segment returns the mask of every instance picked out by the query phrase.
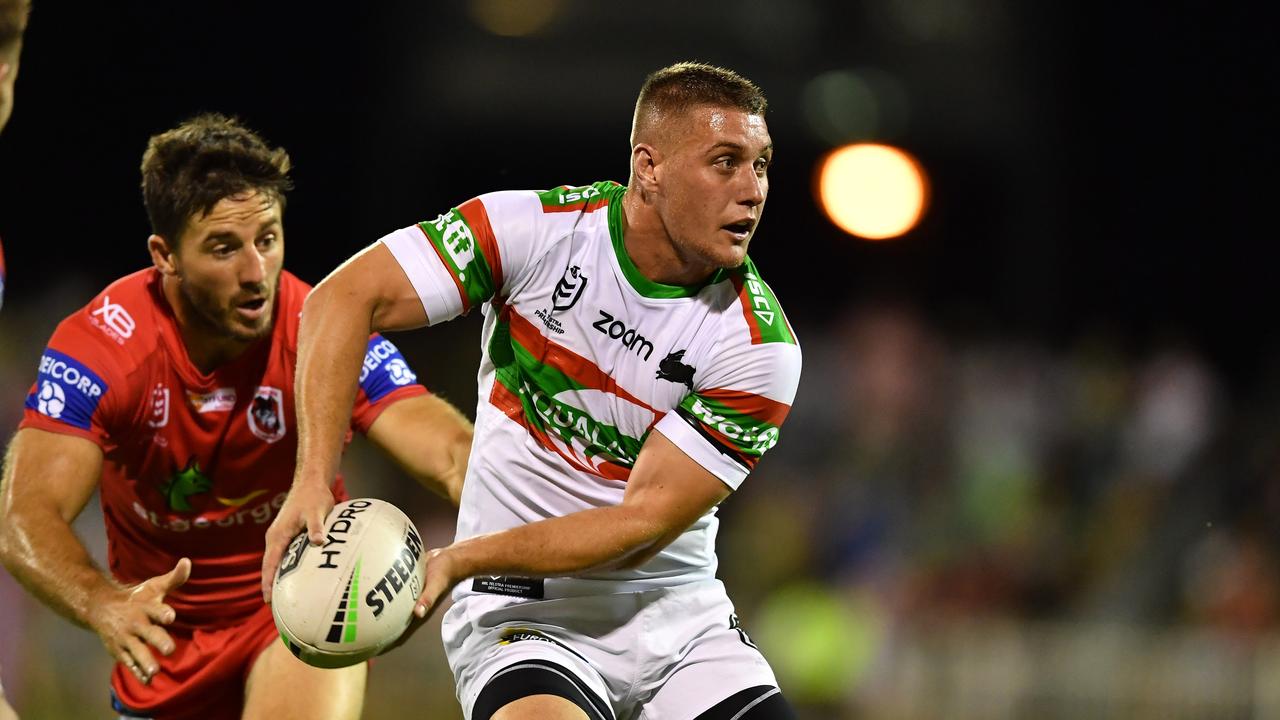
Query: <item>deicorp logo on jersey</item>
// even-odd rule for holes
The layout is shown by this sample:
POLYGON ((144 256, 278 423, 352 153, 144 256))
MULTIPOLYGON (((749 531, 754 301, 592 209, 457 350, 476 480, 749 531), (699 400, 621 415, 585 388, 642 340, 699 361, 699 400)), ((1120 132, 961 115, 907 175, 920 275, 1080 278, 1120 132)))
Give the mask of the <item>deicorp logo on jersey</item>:
POLYGON ((403 387, 415 382, 417 378, 395 345, 385 338, 375 335, 368 344, 359 379, 359 384, 370 402, 376 402, 399 387, 403 387))
POLYGON ((90 430, 92 415, 109 387, 97 374, 73 358, 49 347, 42 356, 35 387, 27 397, 25 406, 50 418, 83 430, 90 430))

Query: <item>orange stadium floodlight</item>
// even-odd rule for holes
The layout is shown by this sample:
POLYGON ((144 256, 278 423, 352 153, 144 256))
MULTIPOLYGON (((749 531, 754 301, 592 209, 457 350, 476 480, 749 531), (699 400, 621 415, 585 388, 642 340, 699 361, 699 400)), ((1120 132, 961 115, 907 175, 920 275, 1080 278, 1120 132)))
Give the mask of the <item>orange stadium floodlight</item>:
POLYGON ((919 163, 905 151, 888 145, 868 143, 859 143, 840 147, 819 160, 816 178, 816 194, 819 205, 830 220, 845 232, 868 240, 881 240, 899 237, 916 226, 926 207, 928 195, 927 179, 919 163))

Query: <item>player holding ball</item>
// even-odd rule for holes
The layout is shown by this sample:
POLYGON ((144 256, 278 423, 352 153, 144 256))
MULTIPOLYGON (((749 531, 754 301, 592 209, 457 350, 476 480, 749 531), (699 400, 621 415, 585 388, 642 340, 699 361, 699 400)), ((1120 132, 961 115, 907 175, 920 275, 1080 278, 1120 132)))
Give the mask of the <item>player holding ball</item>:
MULTIPOLYGON (((283 269, 285 194, 290 188, 288 155, 233 120, 205 114, 151 138, 142 161, 142 189, 153 232, 146 242, 153 266, 117 280, 59 325, 40 359, 37 378, 26 400, 24 418, 5 458, 0 505, 0 559, 15 577, 50 608, 97 634, 117 662, 111 680, 113 709, 122 716, 160 719, 342 719, 359 717, 366 680, 366 664, 326 672, 295 659, 281 642, 259 589, 265 531, 282 504, 292 478, 297 449, 294 383, 300 311, 310 287, 283 269), (97 568, 70 525, 88 501, 99 487, 107 531, 109 573, 97 568)), ((446 402, 427 393, 393 344, 375 334, 367 342, 364 361, 351 377, 359 386, 348 431, 357 429, 428 487, 457 504, 470 445, 471 425, 446 402)), ((347 498, 336 472, 327 486, 334 501, 347 498)))

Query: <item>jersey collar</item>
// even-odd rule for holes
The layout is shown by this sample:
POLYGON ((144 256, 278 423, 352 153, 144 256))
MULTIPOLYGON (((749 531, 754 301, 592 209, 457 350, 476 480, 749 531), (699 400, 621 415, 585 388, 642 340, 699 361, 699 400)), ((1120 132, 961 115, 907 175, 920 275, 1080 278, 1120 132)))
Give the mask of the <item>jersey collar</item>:
POLYGON ((626 251, 623 236, 623 197, 628 187, 621 185, 616 185, 605 193, 608 198, 608 227, 615 256, 621 272, 633 289, 643 297, 661 299, 683 298, 696 296, 703 288, 722 280, 724 269, 719 269, 706 280, 696 285, 687 286, 671 285, 656 282, 645 277, 636 266, 626 251))

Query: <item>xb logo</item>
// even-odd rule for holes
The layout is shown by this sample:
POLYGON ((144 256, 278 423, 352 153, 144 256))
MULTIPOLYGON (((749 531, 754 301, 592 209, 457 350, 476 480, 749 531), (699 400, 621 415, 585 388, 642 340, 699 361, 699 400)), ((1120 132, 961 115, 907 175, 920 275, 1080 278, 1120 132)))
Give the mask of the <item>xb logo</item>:
POLYGON ((131 337, 136 327, 135 321, 121 304, 111 302, 109 296, 104 296, 102 306, 92 311, 91 315, 100 321, 123 338, 127 339, 131 337))

